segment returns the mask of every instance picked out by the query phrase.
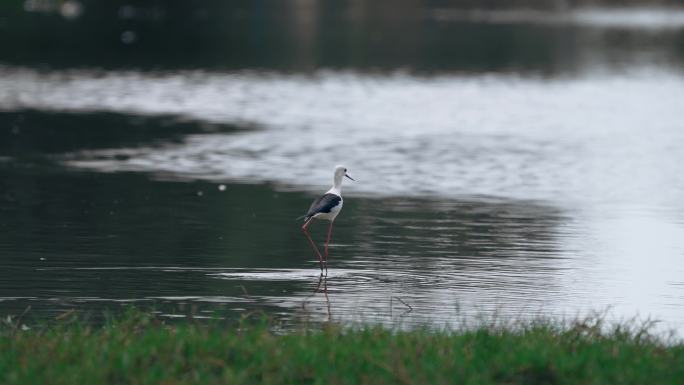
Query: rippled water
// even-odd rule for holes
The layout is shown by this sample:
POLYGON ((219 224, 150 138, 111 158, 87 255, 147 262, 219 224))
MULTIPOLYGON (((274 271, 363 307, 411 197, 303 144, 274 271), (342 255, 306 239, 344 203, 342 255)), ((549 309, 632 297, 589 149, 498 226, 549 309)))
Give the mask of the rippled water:
POLYGON ((173 114, 204 121, 230 123, 247 128, 241 133, 188 136, 182 144, 161 148, 130 148, 82 153, 66 161, 69 165, 100 170, 148 171, 181 177, 215 180, 267 181, 296 186, 317 186, 328 180, 331 166, 344 161, 362 181, 352 192, 363 193, 457 196, 484 195, 523 199, 540 199, 562 204, 570 202, 668 206, 677 202, 684 187, 684 177, 678 169, 683 157, 678 149, 684 138, 678 115, 684 95, 684 79, 677 74, 654 70, 628 74, 598 74, 577 78, 546 79, 504 75, 418 77, 401 74, 382 76, 329 72, 312 76, 251 73, 223 74, 194 72, 152 75, 132 72, 97 74, 74 72, 44 74, 22 70, 9 72, 0 91, 0 101, 15 108, 98 110, 144 114, 173 114))
MULTIPOLYGON (((29 255, 27 260, 10 259, 8 267, 20 271, 21 282, 5 281, 3 306, 60 309, 116 302, 156 303, 178 312, 178 306, 195 304, 203 311, 265 309, 288 319, 363 321, 412 324, 444 324, 484 315, 519 318, 537 315, 570 316, 611 306, 616 317, 650 316, 663 318, 669 327, 681 327, 684 317, 684 219, 681 199, 684 183, 681 172, 683 133, 679 113, 684 95, 684 82, 678 74, 659 71, 548 79, 510 75, 416 77, 405 74, 383 75, 325 72, 311 76, 264 73, 93 73, 79 71, 42 73, 20 69, 6 69, 0 100, 6 106, 47 110, 98 111, 150 115, 178 114, 179 119, 230 124, 241 128, 233 132, 189 135, 180 143, 70 152, 55 159, 74 169, 96 171, 98 188, 59 213, 40 212, 37 228, 17 228, 12 215, 2 217, 11 240, 3 242, 5 255, 29 255), (317 263, 293 220, 307 207, 312 193, 326 190, 332 165, 340 161, 347 163, 358 182, 345 185, 347 204, 337 224, 329 277, 319 286, 317 263), (153 177, 123 196, 116 178, 100 172, 137 171, 153 177), (254 187, 255 197, 234 181, 249 185, 270 182, 272 187, 254 187), (99 213, 95 217, 80 213, 82 204, 99 213), (96 196, 101 189, 110 189, 104 200, 96 196), (205 180, 183 184, 163 180, 205 180), (56 223, 65 227, 53 235, 56 223), (36 242, 37 250, 21 242, 36 242)), ((50 182, 51 189, 67 189, 53 203, 82 192, 70 184, 84 188, 84 176, 50 182)), ((42 204, 28 203, 13 211, 29 215, 42 204)))
MULTIPOLYGON (((505 57, 493 64, 497 72, 467 70, 479 57, 462 69, 435 73, 408 70, 323 69, 295 72, 246 69, 157 71, 153 70, 47 69, 8 65, 0 69, 0 313, 20 313, 29 306, 36 317, 52 316, 72 308, 94 312, 131 303, 156 307, 163 315, 238 316, 246 311, 263 310, 289 322, 365 321, 404 326, 457 324, 482 317, 515 319, 539 316, 562 317, 611 308, 611 318, 655 317, 669 328, 684 329, 684 173, 684 126, 681 119, 684 81, 678 59, 661 66, 658 59, 675 55, 676 49, 661 51, 648 45, 666 34, 668 47, 676 47, 682 13, 650 10, 620 14, 581 10, 544 19, 531 12, 465 13, 439 9, 429 14, 450 33, 477 24, 479 33, 499 42, 509 29, 529 39, 529 26, 551 28, 549 37, 573 30, 581 40, 605 32, 605 49, 575 49, 565 58, 566 38, 544 42, 544 52, 556 52, 540 66, 577 67, 577 71, 542 72, 528 55, 505 57), (357 182, 344 184, 345 207, 336 224, 328 277, 321 280, 317 262, 295 220, 329 184, 333 165, 346 163, 357 182), (628 47, 609 44, 614 36, 604 30, 638 31, 628 47), (536 70, 500 70, 518 60, 536 70), (499 32, 480 25, 504 25, 499 32)), ((316 240, 325 237, 325 222, 313 226, 316 240)))

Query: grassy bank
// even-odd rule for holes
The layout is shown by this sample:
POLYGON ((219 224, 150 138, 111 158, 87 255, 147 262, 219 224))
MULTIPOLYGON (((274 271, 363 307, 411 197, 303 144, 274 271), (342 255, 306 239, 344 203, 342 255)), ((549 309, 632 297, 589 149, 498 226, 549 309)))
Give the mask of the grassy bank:
POLYGON ((547 321, 504 327, 486 326, 472 330, 452 331, 421 330, 405 332, 376 327, 343 328, 335 327, 275 334, 266 322, 246 322, 239 326, 186 322, 169 325, 143 313, 132 312, 92 328, 76 320, 63 320, 52 325, 22 330, 22 323, 5 320, 0 329, 0 384, 368 384, 681 384, 684 378, 684 344, 655 338, 644 328, 620 324, 607 329, 598 319, 578 321, 562 326, 547 321))

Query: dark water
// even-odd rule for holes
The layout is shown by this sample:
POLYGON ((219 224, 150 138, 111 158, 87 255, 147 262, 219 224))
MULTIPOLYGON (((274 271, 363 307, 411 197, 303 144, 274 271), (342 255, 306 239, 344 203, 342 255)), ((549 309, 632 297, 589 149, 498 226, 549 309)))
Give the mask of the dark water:
MULTIPOLYGON (((684 177, 682 172, 684 133, 681 117, 684 13, 677 9, 584 9, 567 11, 457 10, 447 7, 404 7, 392 18, 363 2, 339 6, 306 2, 265 12, 252 3, 210 9, 103 6, 71 20, 55 8, 0 17, 0 22, 0 139, 0 314, 19 314, 29 307, 33 318, 52 317, 70 309, 95 313, 132 304, 158 309, 162 315, 238 316, 247 311, 262 310, 288 322, 364 321, 407 326, 456 324, 482 318, 572 317, 608 307, 612 318, 653 317, 681 332, 684 322, 684 177), (295 221, 316 195, 326 190, 336 163, 345 163, 358 182, 344 184, 345 206, 336 224, 327 279, 321 281, 318 263, 295 221)), ((314 224, 314 238, 323 240, 326 223, 314 224)))
MULTIPOLYGON (((566 220, 558 210, 529 202, 501 201, 451 201, 397 198, 349 198, 336 227, 327 283, 331 314, 321 309, 320 298, 307 299, 318 283, 319 267, 294 218, 307 206, 312 196, 296 192, 277 192, 267 185, 221 185, 201 182, 187 183, 154 181, 136 174, 75 173, 42 168, 19 169, 4 165, 1 184, 3 191, 0 245, 4 254, 1 309, 6 313, 16 313, 28 306, 40 314, 56 314, 71 308, 96 310, 127 302, 179 310, 182 304, 196 304, 200 312, 227 308, 238 313, 247 309, 266 309, 289 318, 304 315, 315 320, 328 317, 339 320, 391 318, 390 300, 397 296, 414 308, 415 318, 442 321, 467 312, 459 308, 483 295, 491 300, 479 304, 482 311, 514 301, 517 310, 524 301, 531 310, 557 308, 555 302, 570 299, 559 286, 564 264, 556 240, 557 227, 566 220)), ((324 225, 316 225, 313 233, 318 239, 324 236, 324 225)), ((403 312, 406 307, 397 301, 394 311, 403 312)))

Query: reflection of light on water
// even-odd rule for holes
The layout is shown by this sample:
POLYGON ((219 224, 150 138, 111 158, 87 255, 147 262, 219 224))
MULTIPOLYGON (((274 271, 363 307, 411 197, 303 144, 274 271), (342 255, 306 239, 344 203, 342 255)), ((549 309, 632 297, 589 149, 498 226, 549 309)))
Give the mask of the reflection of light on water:
POLYGON ((684 297, 684 289, 682 285, 684 274, 684 223, 671 219, 671 213, 662 213, 625 206, 599 210, 581 217, 581 227, 573 229, 580 234, 565 239, 564 246, 569 254, 575 257, 571 264, 576 271, 576 280, 565 279, 569 291, 575 290, 586 293, 579 302, 585 302, 581 307, 589 309, 604 306, 614 306, 615 311, 621 314, 639 314, 659 319, 666 316, 668 327, 681 327, 684 323, 684 311, 681 307, 681 301, 684 297), (672 320, 678 320, 674 326, 672 320))
POLYGON ((684 135, 678 126, 680 102, 684 97, 684 81, 673 73, 648 71, 629 75, 594 75, 572 79, 543 79, 504 75, 415 77, 401 74, 383 76, 330 72, 323 72, 313 76, 248 73, 231 74, 191 72, 153 74, 130 72, 93 73, 76 71, 41 74, 27 70, 9 71, 10 76, 0 78, 0 104, 6 108, 31 108, 81 110, 103 110, 147 114, 177 114, 197 120, 241 125, 247 128, 239 133, 189 136, 183 144, 158 148, 117 149, 75 154, 66 161, 69 165, 106 171, 143 171, 181 178, 257 182, 268 181, 299 188, 319 187, 328 177, 328 166, 343 162, 358 173, 361 182, 347 188, 358 193, 457 196, 483 195, 565 202, 623 202, 668 205, 676 201, 684 187, 684 176, 677 170, 683 154, 675 148, 684 135))
POLYGON ((145 299, 161 300, 181 302, 183 301, 192 302, 198 302, 221 303, 233 303, 246 302, 249 300, 241 297, 221 296, 150 296, 145 299))
MULTIPOLYGON (((274 281, 309 281, 313 279, 319 278, 321 274, 320 270, 315 269, 292 269, 288 270, 272 269, 263 269, 251 270, 239 269, 235 271, 225 271, 211 275, 221 279, 243 280, 274 281)), ((328 278, 337 278, 354 275, 358 278, 364 276, 364 271, 357 269, 352 270, 336 269, 331 269, 328 273, 328 278)))
POLYGON ((600 8, 598 9, 582 9, 570 12, 570 17, 573 22, 581 25, 618 28, 657 29, 679 29, 684 28, 684 9, 678 8, 674 8, 670 9, 666 8, 600 8))
POLYGON ((436 9, 430 13, 433 18, 440 21, 468 21, 499 24, 538 24, 563 26, 572 25, 601 28, 625 28, 643 30, 676 29, 684 28, 684 8, 656 8, 632 7, 630 8, 585 8, 557 11, 511 10, 470 10, 448 9, 436 9))
POLYGON ((70 20, 79 18, 83 12, 83 6, 81 2, 74 0, 61 1, 51 0, 25 0, 23 3, 24 10, 28 12, 44 12, 49 13, 54 12, 58 12, 66 19, 70 20))
POLYGON ((62 3, 60 7, 60 12, 64 18, 69 19, 75 19, 81 16, 83 11, 83 7, 81 3, 73 0, 69 0, 62 3))
POLYGON ((127 30, 121 33, 121 41, 125 44, 130 44, 135 43, 137 39, 137 35, 135 31, 127 30))

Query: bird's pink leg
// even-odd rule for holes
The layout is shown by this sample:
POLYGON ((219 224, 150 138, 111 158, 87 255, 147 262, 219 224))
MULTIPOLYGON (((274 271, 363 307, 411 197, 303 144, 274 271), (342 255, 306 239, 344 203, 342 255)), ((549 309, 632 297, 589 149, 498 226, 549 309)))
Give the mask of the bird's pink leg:
POLYGON ((319 260, 321 271, 323 271, 323 258, 320 253, 313 240, 309 234, 307 228, 313 219, 314 218, 310 218, 302 227, 302 231, 309 241, 316 254, 319 259, 319 260))
POLYGON ((331 239, 332 232, 333 226, 333 221, 331 221, 329 227, 327 238, 325 245, 325 250, 324 248, 325 256, 325 261, 327 262, 328 253, 328 249, 329 243, 331 239))

